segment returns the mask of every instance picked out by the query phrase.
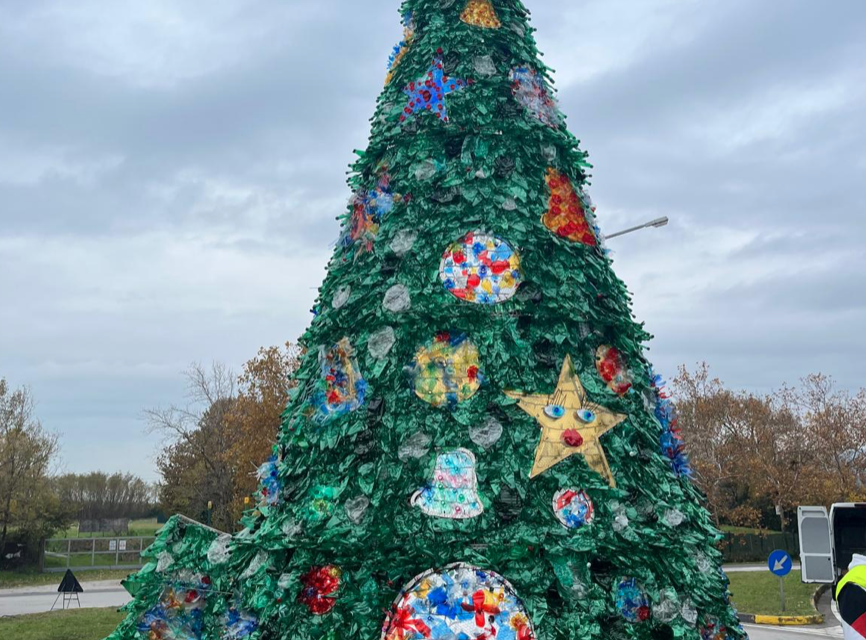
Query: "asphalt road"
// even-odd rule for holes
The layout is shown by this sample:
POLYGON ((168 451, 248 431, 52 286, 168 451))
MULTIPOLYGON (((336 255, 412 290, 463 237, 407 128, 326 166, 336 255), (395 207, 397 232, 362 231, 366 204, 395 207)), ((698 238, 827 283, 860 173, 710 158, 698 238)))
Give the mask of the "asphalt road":
MULTIPOLYGON (((22 615, 49 611, 57 598, 57 586, 27 587, 0 590, 0 616, 22 615)), ((84 593, 79 594, 81 608, 121 607, 130 600, 130 596, 117 581, 104 581, 100 582, 83 582, 84 593)), ((72 607, 78 607, 77 603, 73 602, 72 607)), ((58 583, 62 576, 58 575, 58 583)), ((62 599, 57 606, 61 606, 62 599)))

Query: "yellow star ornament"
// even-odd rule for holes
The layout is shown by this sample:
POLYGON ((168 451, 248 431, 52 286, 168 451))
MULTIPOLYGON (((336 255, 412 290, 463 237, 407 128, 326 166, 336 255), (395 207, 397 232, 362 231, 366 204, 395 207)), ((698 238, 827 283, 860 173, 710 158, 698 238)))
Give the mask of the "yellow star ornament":
POLYGON ((518 400, 520 408, 537 420, 542 430, 541 439, 536 450, 534 465, 529 476, 533 478, 573 455, 582 455, 590 467, 608 480, 611 487, 616 486, 604 451, 599 440, 600 436, 623 422, 628 416, 614 413, 597 404, 588 401, 580 379, 573 369, 571 358, 567 355, 562 368, 557 386, 552 394, 529 394, 512 391, 504 392, 511 398, 518 400))

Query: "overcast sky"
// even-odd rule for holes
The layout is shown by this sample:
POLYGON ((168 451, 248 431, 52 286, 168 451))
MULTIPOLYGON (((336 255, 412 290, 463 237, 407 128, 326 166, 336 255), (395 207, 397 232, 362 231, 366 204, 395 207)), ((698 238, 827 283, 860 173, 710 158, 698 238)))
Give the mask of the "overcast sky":
MULTIPOLYGON (((396 0, 0 0, 0 376, 32 388, 45 426, 61 433, 66 470, 129 470, 155 481, 155 437, 145 435, 142 409, 183 400, 182 370, 192 361, 220 360, 237 368, 261 346, 293 340, 303 331, 349 195, 344 179, 354 148, 364 148, 390 50, 401 34, 396 0)), ((563 111, 595 166, 592 191, 605 232, 667 214, 672 226, 611 241, 617 269, 635 295, 636 314, 656 337, 649 357, 669 376, 679 364, 707 360, 729 386, 766 390, 818 370, 833 375, 844 388, 865 386, 863 362, 866 355, 866 1, 849 0, 523 0, 533 11, 539 45, 555 74, 563 111)))

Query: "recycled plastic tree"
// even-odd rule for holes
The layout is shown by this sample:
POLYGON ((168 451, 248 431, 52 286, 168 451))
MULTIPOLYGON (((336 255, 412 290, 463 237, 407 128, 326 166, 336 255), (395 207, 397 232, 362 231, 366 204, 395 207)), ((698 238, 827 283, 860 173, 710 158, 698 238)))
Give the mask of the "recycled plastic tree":
POLYGON ((245 515, 242 532, 232 538, 174 519, 149 552, 152 562, 128 583, 137 596, 112 640, 227 638, 366 640, 532 640, 626 638, 743 638, 714 544, 719 536, 690 481, 673 410, 642 354, 648 335, 631 317, 629 295, 605 254, 585 187, 589 165, 556 106, 521 0, 405 0, 405 38, 395 50, 367 149, 359 154, 350 183, 355 193, 304 344, 309 349, 296 377, 298 385, 284 417, 273 460, 262 466, 258 509, 245 515))

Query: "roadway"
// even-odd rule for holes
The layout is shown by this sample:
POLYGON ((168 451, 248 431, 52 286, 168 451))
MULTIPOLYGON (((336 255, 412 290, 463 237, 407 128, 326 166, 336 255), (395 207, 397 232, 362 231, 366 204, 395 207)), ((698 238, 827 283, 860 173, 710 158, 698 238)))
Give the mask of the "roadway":
MULTIPOLYGON (((0 616, 23 615, 50 611, 58 595, 56 585, 34 587, 34 586, 0 590, 0 616)), ((100 581, 96 582, 81 582, 85 593, 79 594, 80 607, 87 608, 120 607, 130 601, 130 596, 118 581, 100 581)), ((71 606, 75 608, 79 605, 73 601, 71 606)), ((58 574, 58 584, 63 575, 58 574)), ((56 606, 61 606, 62 598, 56 606)))

